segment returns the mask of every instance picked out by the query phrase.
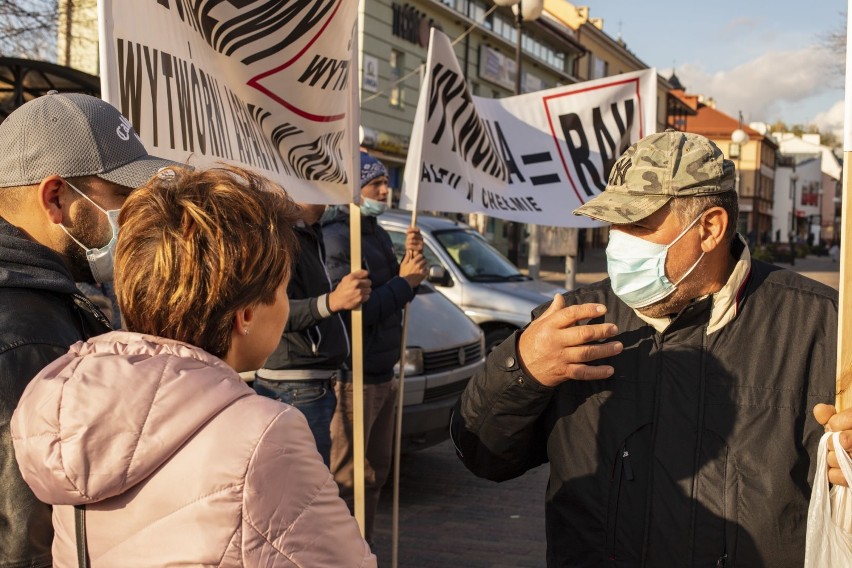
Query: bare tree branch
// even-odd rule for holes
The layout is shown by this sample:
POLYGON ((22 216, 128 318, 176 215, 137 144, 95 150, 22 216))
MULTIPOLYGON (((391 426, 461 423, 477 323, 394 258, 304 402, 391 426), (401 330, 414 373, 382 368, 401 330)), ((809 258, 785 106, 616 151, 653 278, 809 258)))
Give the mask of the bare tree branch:
POLYGON ((844 10, 838 13, 838 20, 835 26, 828 31, 819 36, 819 44, 821 48, 826 50, 832 57, 832 62, 830 68, 829 81, 836 86, 843 87, 846 70, 847 24, 847 14, 844 10))
POLYGON ((59 18, 59 2, 55 0, 0 0, 0 55, 55 61, 57 29, 59 18))

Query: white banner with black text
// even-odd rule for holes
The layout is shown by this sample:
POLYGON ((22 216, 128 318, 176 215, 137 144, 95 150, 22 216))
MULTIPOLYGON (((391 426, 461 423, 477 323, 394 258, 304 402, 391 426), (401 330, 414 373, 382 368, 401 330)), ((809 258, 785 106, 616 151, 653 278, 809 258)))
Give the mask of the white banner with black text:
POLYGON ((411 210, 477 213, 523 223, 569 227, 594 227, 602 223, 572 215, 572 211, 604 190, 613 163, 633 143, 656 130, 657 78, 654 68, 501 99, 486 99, 471 95, 448 37, 433 28, 422 87, 410 143, 400 207, 411 210))
POLYGON ((358 66, 352 43, 358 3, 347 0, 261 0, 238 2, 167 0, 99 0, 102 97, 128 117, 150 153, 196 166, 208 166, 222 162, 250 168, 280 183, 295 200, 314 203, 349 203, 356 193, 358 174, 353 174, 353 153, 357 146, 359 112, 353 101, 352 66, 358 66))

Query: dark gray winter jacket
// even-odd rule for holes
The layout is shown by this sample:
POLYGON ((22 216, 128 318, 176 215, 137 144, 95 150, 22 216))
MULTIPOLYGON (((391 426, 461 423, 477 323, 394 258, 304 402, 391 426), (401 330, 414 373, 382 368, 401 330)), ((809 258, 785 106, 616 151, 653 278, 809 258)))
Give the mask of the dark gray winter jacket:
POLYGON ((49 249, 26 238, 21 231, 0 218, 0 568, 51 567, 51 548, 53 533, 50 506, 38 502, 22 478, 14 457, 9 426, 9 421, 23 391, 32 378, 47 365, 65 353, 73 343, 109 331, 109 325, 103 315, 77 290, 69 272, 58 255, 49 249))
POLYGON ((512 478, 549 461, 550 478, 546 494, 547 566, 761 567, 802 567, 807 513, 817 448, 822 429, 811 415, 815 403, 834 401, 837 293, 823 284, 755 260, 736 297, 736 315, 721 328, 707 334, 714 295, 695 302, 678 314, 663 332, 657 332, 614 295, 608 280, 565 294, 567 304, 602 303, 609 313, 595 321, 616 323, 624 350, 618 356, 600 362, 614 366, 614 377, 598 381, 571 380, 551 389, 524 375, 518 364, 517 333, 489 355, 486 370, 472 379, 454 412, 452 434, 464 464, 477 475, 498 481, 512 478))
POLYGON ((325 251, 321 227, 317 224, 312 226, 298 226, 294 227, 299 243, 299 250, 287 290, 290 306, 290 314, 279 345, 263 366, 270 369, 310 369, 333 370, 341 369, 349 353, 349 341, 343 319, 339 313, 330 314, 319 302, 325 304, 327 295, 332 291, 332 283, 324 265, 325 251))
MULTIPOLYGON (((400 358, 402 311, 406 304, 414 298, 415 292, 404 278, 399 276, 399 267, 389 235, 377 222, 375 217, 361 216, 361 227, 362 267, 368 271, 372 286, 370 299, 362 305, 364 329, 364 383, 377 384, 391 380, 394 375, 394 366, 400 358)), ((344 206, 337 209, 336 214, 322 224, 327 254, 327 267, 335 287, 351 269, 349 210, 344 206)), ((343 314, 347 322, 347 328, 352 329, 348 312, 343 314)))

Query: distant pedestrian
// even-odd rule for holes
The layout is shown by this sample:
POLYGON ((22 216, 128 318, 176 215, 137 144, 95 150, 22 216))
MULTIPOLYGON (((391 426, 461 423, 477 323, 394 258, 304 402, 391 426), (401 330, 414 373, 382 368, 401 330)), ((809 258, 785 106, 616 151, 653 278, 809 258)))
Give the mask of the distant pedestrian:
POLYGON ((128 194, 169 162, 149 155, 125 117, 101 99, 81 94, 60 94, 53 92, 29 101, 10 114, 0 125, 0 488, 0 567, 51 567, 51 546, 53 535, 50 507, 38 501, 24 481, 14 457, 9 422, 23 389, 41 369, 66 352, 73 343, 109 331, 109 321, 75 286, 75 282, 104 283, 112 279, 118 212, 128 194))
POLYGON ((376 562, 336 489, 336 484, 320 458, 304 416, 293 407, 256 395, 237 373, 258 368, 277 345, 289 313, 286 287, 296 242, 292 229, 295 206, 278 186, 237 167, 195 171, 173 168, 164 170, 129 197, 120 215, 121 230, 116 253, 116 288, 127 331, 109 333, 76 345, 31 381, 12 419, 15 449, 23 476, 40 499, 54 505, 56 566, 77 566, 78 546, 88 554, 92 566, 347 567, 376 566, 376 562))
POLYGON ((840 248, 836 242, 832 244, 829 250, 829 255, 833 263, 835 263, 838 261, 840 248))
POLYGON ((324 262, 326 256, 320 221, 326 205, 300 204, 300 216, 294 228, 299 242, 299 249, 287 290, 290 303, 290 313, 278 346, 261 369, 257 370, 253 385, 256 392, 295 406, 304 414, 315 438, 319 452, 328 467, 330 463, 331 440, 330 427, 336 404, 334 385, 346 372, 345 365, 350 353, 350 341, 341 313, 358 307, 369 298, 371 287, 367 272, 363 270, 345 275, 334 288, 324 262))

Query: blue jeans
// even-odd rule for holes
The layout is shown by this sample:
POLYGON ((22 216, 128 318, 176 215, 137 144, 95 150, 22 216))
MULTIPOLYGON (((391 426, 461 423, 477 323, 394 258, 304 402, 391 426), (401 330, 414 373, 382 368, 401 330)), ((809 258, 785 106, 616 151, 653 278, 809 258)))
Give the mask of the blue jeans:
POLYGON ((271 381, 255 377, 253 387, 258 394, 292 405, 303 413, 315 438, 318 450, 325 464, 329 467, 331 445, 330 426, 337 402, 334 390, 329 380, 317 381, 271 381))

